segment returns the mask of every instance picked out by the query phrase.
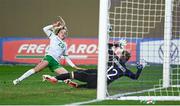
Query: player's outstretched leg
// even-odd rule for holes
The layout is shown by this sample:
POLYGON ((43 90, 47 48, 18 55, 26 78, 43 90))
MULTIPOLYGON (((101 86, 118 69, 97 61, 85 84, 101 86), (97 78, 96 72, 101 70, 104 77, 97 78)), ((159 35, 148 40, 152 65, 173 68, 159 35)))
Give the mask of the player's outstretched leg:
POLYGON ((44 60, 42 61, 35 67, 27 71, 22 75, 18 78, 14 80, 13 79, 13 84, 16 85, 25 79, 36 73, 40 71, 46 67, 47 67, 48 63, 49 65, 48 61, 44 60))
POLYGON ((21 82, 19 81, 21 80, 16 79, 14 81, 13 79, 13 84, 16 85, 21 82))
POLYGON ((42 75, 43 81, 48 81, 52 83, 53 84, 55 84, 59 81, 57 79, 49 75, 42 75))
POLYGON ((31 69, 29 70, 22 75, 22 76, 17 79, 13 80, 13 84, 16 85, 22 81, 23 80, 35 73, 35 70, 33 69, 31 69))

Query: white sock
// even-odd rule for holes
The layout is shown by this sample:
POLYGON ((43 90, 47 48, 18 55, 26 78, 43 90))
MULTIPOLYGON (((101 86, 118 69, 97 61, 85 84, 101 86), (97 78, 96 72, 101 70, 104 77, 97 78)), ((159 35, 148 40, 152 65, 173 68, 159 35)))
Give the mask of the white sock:
POLYGON ((21 81, 25 79, 35 73, 35 70, 33 69, 31 69, 29 70, 22 75, 22 76, 17 79, 20 81, 21 81))

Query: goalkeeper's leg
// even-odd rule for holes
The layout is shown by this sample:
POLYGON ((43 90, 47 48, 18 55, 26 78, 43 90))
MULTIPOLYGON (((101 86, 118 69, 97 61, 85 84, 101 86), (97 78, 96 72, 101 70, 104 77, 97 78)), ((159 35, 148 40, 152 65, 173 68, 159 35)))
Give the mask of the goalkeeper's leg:
POLYGON ((82 88, 96 88, 97 86, 97 69, 91 69, 83 71, 78 71, 74 73, 74 79, 84 82, 88 83, 86 84, 80 85, 77 87, 82 88))
POLYGON ((44 82, 46 80, 52 83, 52 84, 56 84, 58 81, 59 80, 63 80, 64 82, 65 83, 72 87, 78 87, 78 84, 77 83, 70 80, 70 73, 65 73, 67 74, 61 74, 55 77, 53 77, 49 75, 43 75, 42 77, 44 82))
MULTIPOLYGON (((59 79, 60 80, 65 80, 65 84, 67 79, 75 79, 83 82, 87 82, 91 87, 93 84, 93 87, 95 82, 96 84, 97 74, 97 69, 96 71, 90 70, 86 70, 88 71, 77 71, 69 73, 61 74, 55 77, 50 77, 44 78, 47 80, 51 82, 52 83, 57 83, 59 79)), ((75 83, 70 80, 68 80, 67 83, 69 85, 74 87, 75 83)), ((43 76, 45 76, 44 74, 43 76)), ((76 85, 75 87, 77 87, 76 85)))
POLYGON ((78 87, 78 84, 77 83, 70 80, 70 79, 74 79, 72 77, 73 72, 69 73, 61 74, 55 77, 53 77, 49 75, 43 75, 43 80, 46 80, 52 83, 52 84, 56 84, 58 81, 59 80, 63 80, 64 82, 65 83, 72 87, 78 87))
POLYGON ((95 69, 90 69, 88 70, 83 71, 85 70, 82 71, 81 70, 79 71, 75 71, 70 73, 62 74, 59 75, 55 77, 57 80, 62 80, 71 79, 75 79, 83 82, 87 82, 91 80, 92 78, 90 77, 95 76, 97 76, 97 70, 95 69))
POLYGON ((64 74, 61 74, 55 77, 57 80, 62 80, 71 79, 75 79, 83 82, 87 82, 88 77, 89 79, 89 74, 84 71, 85 72, 81 71, 77 71, 73 72, 64 74))

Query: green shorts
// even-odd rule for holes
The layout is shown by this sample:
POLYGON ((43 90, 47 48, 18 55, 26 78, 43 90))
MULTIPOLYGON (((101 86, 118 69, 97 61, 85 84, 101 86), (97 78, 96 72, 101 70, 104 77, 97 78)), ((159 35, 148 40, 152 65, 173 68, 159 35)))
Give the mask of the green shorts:
POLYGON ((53 72, 57 69, 62 67, 52 56, 48 55, 47 55, 42 59, 48 61, 49 64, 48 65, 49 69, 53 72))

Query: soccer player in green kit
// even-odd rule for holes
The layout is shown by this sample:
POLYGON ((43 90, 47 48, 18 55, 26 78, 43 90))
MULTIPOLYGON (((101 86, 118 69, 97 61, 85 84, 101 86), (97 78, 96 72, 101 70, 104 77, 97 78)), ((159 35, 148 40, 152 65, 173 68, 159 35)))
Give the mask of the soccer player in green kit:
MULTIPOLYGON (((65 41, 63 40, 66 38, 67 34, 67 27, 64 25, 63 25, 61 21, 57 21, 51 25, 49 25, 43 28, 43 30, 48 37, 50 41, 49 48, 46 52, 45 56, 44 57, 40 63, 39 63, 33 68, 24 73, 23 75, 18 78, 14 80, 13 79, 13 84, 16 85, 25 79, 32 75, 41 71, 45 68, 47 67, 52 71, 58 74, 64 74, 69 72, 59 64, 59 60, 60 60, 62 56, 64 56, 66 60, 69 65, 76 69, 84 69, 79 67, 78 67, 71 61, 66 52, 67 50, 67 45, 65 41)), ((70 81, 66 81, 64 82, 68 82, 70 81)))

